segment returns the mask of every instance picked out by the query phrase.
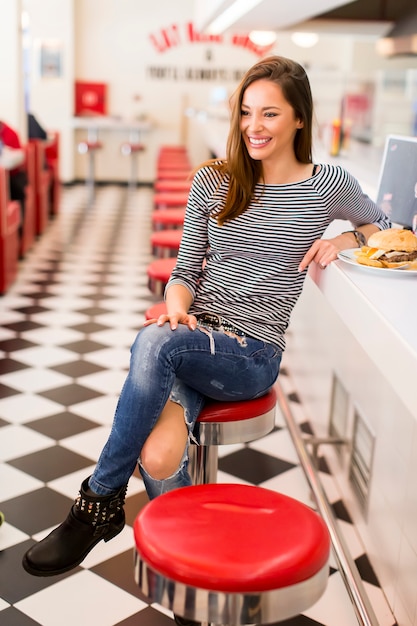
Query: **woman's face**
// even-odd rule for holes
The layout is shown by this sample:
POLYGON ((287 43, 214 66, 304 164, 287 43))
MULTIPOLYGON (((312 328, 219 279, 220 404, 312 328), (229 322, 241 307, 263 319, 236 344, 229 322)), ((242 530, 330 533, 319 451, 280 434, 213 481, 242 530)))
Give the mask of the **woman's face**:
POLYGON ((277 157, 294 150, 294 138, 297 130, 303 126, 302 121, 295 117, 295 111, 284 97, 280 86, 268 79, 261 79, 252 83, 244 92, 241 110, 240 130, 249 154, 253 159, 262 161, 273 160, 277 157))

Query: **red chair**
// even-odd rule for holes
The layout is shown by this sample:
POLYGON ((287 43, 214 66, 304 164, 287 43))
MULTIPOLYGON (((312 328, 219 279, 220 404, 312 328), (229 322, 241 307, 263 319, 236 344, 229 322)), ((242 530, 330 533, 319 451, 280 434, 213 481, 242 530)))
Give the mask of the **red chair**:
POLYGON ((4 294, 16 278, 18 270, 19 246, 19 229, 21 217, 20 205, 18 201, 11 201, 9 194, 9 183, 7 171, 0 167, 0 294, 4 294))
POLYGON ((55 216, 59 211, 59 207, 61 195, 60 164, 60 133, 56 131, 50 131, 48 134, 48 139, 45 145, 45 154, 46 164, 51 174, 50 191, 50 203, 51 213, 55 216))
POLYGON ((36 209, 36 234, 39 235, 43 233, 48 225, 50 212, 50 189, 52 181, 52 176, 50 171, 46 167, 45 145, 43 140, 39 139, 31 139, 29 140, 35 147, 35 187, 36 209))
POLYGON ((25 208, 23 217, 21 221, 20 238, 20 250, 19 254, 22 259, 34 243, 36 236, 36 182, 35 145, 30 142, 24 146, 25 154, 25 163, 28 183, 25 188, 25 208))

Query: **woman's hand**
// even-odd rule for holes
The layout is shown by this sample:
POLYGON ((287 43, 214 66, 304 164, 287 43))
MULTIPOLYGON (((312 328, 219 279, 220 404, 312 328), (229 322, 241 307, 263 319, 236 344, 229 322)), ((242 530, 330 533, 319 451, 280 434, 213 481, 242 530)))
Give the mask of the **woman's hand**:
POLYGON ((339 236, 332 239, 319 239, 314 242, 303 258, 298 268, 300 272, 304 271, 309 266, 312 261, 316 263, 323 269, 325 269, 329 263, 336 259, 339 251, 344 248, 337 245, 337 240, 341 238, 339 236))
POLYGON ((179 324, 187 325, 190 330, 195 330, 197 326, 197 320, 195 316, 187 313, 176 312, 171 314, 162 314, 157 318, 153 318, 145 321, 143 326, 148 326, 152 324, 156 324, 159 326, 163 326, 165 323, 169 323, 171 330, 175 330, 179 324))

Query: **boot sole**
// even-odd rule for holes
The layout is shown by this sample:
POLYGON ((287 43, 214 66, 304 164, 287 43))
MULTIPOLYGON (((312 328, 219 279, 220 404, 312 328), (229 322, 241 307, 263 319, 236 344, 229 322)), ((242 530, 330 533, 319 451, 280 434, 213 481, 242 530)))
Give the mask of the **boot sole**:
POLYGON ((92 549, 102 540, 106 543, 112 539, 120 533, 123 529, 125 525, 125 521, 120 528, 116 528, 112 533, 104 537, 100 537, 96 542, 89 547, 87 551, 76 561, 66 567, 55 570, 41 570, 33 568, 28 560, 25 555, 22 560, 22 565, 26 572, 34 576, 43 577, 56 576, 67 572, 73 569, 79 565, 87 556, 92 549))

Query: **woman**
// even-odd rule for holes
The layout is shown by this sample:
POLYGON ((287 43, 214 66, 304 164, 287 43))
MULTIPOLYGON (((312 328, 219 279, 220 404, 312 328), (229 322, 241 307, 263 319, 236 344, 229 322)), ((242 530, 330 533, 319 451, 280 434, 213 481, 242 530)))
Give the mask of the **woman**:
POLYGON ((166 290, 167 313, 146 322, 132 346, 130 370, 116 409, 112 430, 92 476, 83 482, 79 496, 65 521, 45 539, 31 548, 23 559, 25 569, 35 575, 55 575, 77 566, 100 539, 107 541, 122 530, 124 523, 123 503, 127 484, 137 462, 150 498, 177 487, 189 485, 187 445, 205 398, 233 401, 262 396, 277 380, 290 314, 300 294, 309 263, 316 262, 324 269, 342 250, 360 245, 372 232, 391 226, 386 215, 362 192, 356 180, 339 166, 312 164, 312 99, 307 75, 299 64, 279 56, 258 61, 245 75, 233 99, 226 161, 209 161, 197 171, 190 191, 179 258, 166 290), (337 218, 350 220, 356 229, 328 240, 321 238, 328 224, 337 218))

